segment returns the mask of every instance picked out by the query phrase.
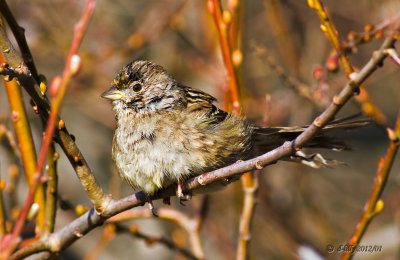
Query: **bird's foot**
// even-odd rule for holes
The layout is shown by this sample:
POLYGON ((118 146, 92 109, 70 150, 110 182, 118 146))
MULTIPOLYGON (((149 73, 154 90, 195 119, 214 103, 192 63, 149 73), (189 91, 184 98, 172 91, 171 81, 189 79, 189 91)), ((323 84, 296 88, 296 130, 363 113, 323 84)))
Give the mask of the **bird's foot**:
POLYGON ((184 202, 190 200, 192 196, 191 192, 190 192, 186 194, 183 193, 182 185, 182 181, 180 180, 179 179, 176 193, 178 198, 179 198, 179 203, 184 206, 185 206, 184 202))
POLYGON ((147 200, 149 207, 149 208, 151 211, 153 215, 153 216, 158 217, 157 212, 155 211, 157 211, 154 206, 152 200, 149 196, 147 196, 147 200))

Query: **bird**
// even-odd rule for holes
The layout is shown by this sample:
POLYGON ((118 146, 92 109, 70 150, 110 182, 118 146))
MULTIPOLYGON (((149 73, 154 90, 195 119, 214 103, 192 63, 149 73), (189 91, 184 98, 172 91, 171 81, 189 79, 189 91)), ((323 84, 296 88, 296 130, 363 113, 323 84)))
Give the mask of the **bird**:
MULTIPOLYGON (((177 183, 177 196, 183 197, 181 185, 183 180, 232 164, 239 160, 246 160, 265 153, 298 136, 306 128, 302 127, 260 127, 243 118, 237 117, 220 109, 213 104, 217 99, 200 90, 180 84, 161 66, 149 61, 140 60, 131 62, 122 68, 113 81, 110 88, 100 95, 104 98, 110 100, 116 116, 116 128, 113 136, 112 147, 112 158, 115 164, 119 175, 134 188, 144 190, 148 198, 158 190, 177 183)), ((346 144, 327 135, 338 130, 358 127, 366 123, 363 121, 347 122, 344 120, 330 123, 303 147, 323 148, 341 150, 349 148, 346 144)), ((307 156, 303 153, 299 153, 285 160, 299 161, 312 166, 328 165, 330 161, 318 156, 307 156)), ((151 199, 147 199, 151 208, 154 208, 151 199)))

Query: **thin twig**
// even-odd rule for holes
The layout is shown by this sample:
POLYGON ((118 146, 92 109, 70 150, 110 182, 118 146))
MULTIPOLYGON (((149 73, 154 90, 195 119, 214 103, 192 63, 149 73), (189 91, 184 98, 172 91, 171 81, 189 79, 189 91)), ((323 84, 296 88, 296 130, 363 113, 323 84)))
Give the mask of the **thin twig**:
POLYGON ((282 11, 281 5, 281 1, 277 0, 265 0, 264 3, 266 11, 266 17, 271 31, 276 41, 280 54, 289 70, 293 74, 297 76, 299 75, 300 65, 299 56, 295 44, 287 26, 282 11))
POLYGON ((0 241, 2 238, 6 233, 6 218, 4 206, 3 191, 5 187, 5 180, 1 179, 0 180, 0 241))
MULTIPOLYGON (((58 87, 55 82, 52 87, 58 90, 54 91, 55 97, 54 101, 52 103, 50 113, 40 151, 36 169, 33 179, 33 184, 29 191, 23 207, 10 237, 2 245, 3 249, 5 249, 3 256, 6 258, 13 250, 16 245, 17 238, 21 232, 26 217, 30 208, 40 182, 41 173, 47 156, 47 151, 52 140, 53 133, 58 115, 66 90, 71 78, 74 74, 72 64, 72 60, 78 49, 83 37, 86 28, 94 8, 94 0, 88 0, 87 2, 81 19, 76 26, 74 31, 74 35, 71 48, 70 49, 62 76, 58 82, 58 87)), ((6 50, 2 49, 3 55, 6 50)), ((3 29, 1 33, 4 33, 3 29)))
POLYGON ((132 226, 128 228, 120 224, 115 224, 117 228, 117 231, 120 232, 128 233, 137 238, 144 239, 147 243, 152 244, 156 242, 161 244, 172 250, 178 252, 184 256, 190 259, 200 259, 193 254, 193 253, 188 250, 177 245, 172 241, 169 239, 163 236, 150 236, 139 231, 139 228, 135 225, 132 226))
MULTIPOLYGON (((362 69, 357 73, 353 74, 352 78, 338 95, 334 97, 332 102, 324 112, 299 136, 295 140, 286 142, 281 146, 267 153, 252 159, 245 161, 238 162, 232 165, 189 179, 183 183, 183 191, 187 192, 216 181, 225 181, 229 177, 263 167, 293 153, 297 149, 301 148, 305 143, 315 136, 319 129, 328 123, 348 100, 352 97, 357 89, 373 72, 379 68, 386 57, 385 50, 392 47, 396 41, 394 37, 390 36, 384 41, 379 50, 373 53, 372 57, 362 69)), ((92 209, 66 226, 56 232, 51 234, 48 238, 37 242, 27 247, 21 249, 12 255, 10 259, 20 259, 34 253, 43 251, 58 252, 65 248, 89 232, 96 227, 102 225, 106 219, 130 208, 142 205, 147 202, 148 196, 142 191, 121 199, 117 201, 111 200, 106 209, 100 214, 96 213, 94 208, 92 209)), ((176 184, 167 188, 158 191, 150 198, 153 200, 176 195, 176 184)))
POLYGON ((313 98, 313 94, 309 86, 304 83, 299 82, 295 77, 290 76, 286 74, 284 70, 271 56, 265 48, 257 44, 253 40, 250 44, 253 49, 258 56, 262 59, 283 82, 286 85, 292 89, 298 94, 319 108, 322 108, 323 106, 322 102, 318 99, 313 98))
POLYGON ((242 186, 244 191, 244 196, 243 209, 240 218, 239 233, 238 244, 238 248, 236 254, 236 259, 241 260, 248 259, 249 252, 248 248, 251 237, 250 231, 251 223, 253 218, 256 202, 256 196, 258 189, 258 173, 253 171, 252 174, 253 174, 252 178, 246 181, 253 181, 250 183, 242 182, 242 186))
MULTIPOLYGON (((355 71, 349 60, 346 53, 341 50, 341 44, 338 33, 327 10, 323 5, 321 0, 308 0, 309 7, 314 9, 319 17, 321 22, 321 30, 326 33, 336 52, 339 56, 339 61, 340 65, 348 78, 350 78, 350 75, 355 71)), ((359 90, 363 93, 355 98, 362 104, 362 109, 365 113, 373 118, 378 123, 384 126, 388 126, 389 122, 384 115, 371 99, 363 84, 359 86, 359 90)))
POLYGON ((25 63, 29 69, 32 74, 33 78, 37 81, 39 81, 39 78, 37 70, 35 65, 34 64, 33 58, 29 48, 25 37, 24 30, 21 26, 19 26, 11 12, 5 0, 0 0, 0 11, 6 20, 11 29, 12 32, 20 49, 25 63))
MULTIPOLYGON (((232 112, 238 115, 240 111, 239 90, 238 81, 232 60, 232 53, 228 37, 228 32, 227 28, 231 21, 228 19, 223 20, 222 15, 222 9, 221 5, 220 0, 208 0, 208 11, 212 14, 217 29, 221 50, 224 63, 228 74, 230 90, 232 105, 232 112)), ((229 13, 227 16, 231 15, 229 11, 225 10, 224 12, 229 13)))
POLYGON ((17 146, 17 141, 16 143, 15 138, 12 132, 8 130, 4 124, 0 124, 0 140, 4 138, 9 146, 12 153, 16 158, 20 158, 20 153, 17 146))
POLYGON ((368 24, 364 26, 364 32, 359 33, 352 31, 348 33, 347 38, 348 38, 346 42, 343 42, 341 47, 343 51, 347 53, 351 53, 355 51, 357 46, 364 43, 370 42, 374 37, 378 39, 382 38, 385 30, 389 29, 400 19, 400 15, 396 15, 393 17, 388 18, 376 25, 368 24))
MULTIPOLYGON (((239 97, 239 76, 237 71, 234 66, 239 67, 242 61, 242 53, 240 49, 235 49, 235 53, 232 52, 233 43, 240 41, 237 39, 229 38, 228 30, 232 25, 232 15, 230 11, 224 10, 223 12, 220 0, 208 0, 208 11, 212 14, 217 30, 223 59, 225 67, 228 73, 232 110, 233 114, 239 115, 241 107, 239 97), (233 60, 236 55, 235 61, 233 60)), ((253 173, 249 172, 243 174, 241 178, 244 185, 250 185, 254 184, 253 173)), ((235 32, 231 37, 241 37, 240 28, 238 24, 234 24, 235 32)), ((239 7, 231 4, 231 9, 236 9, 239 7)), ((236 17, 235 22, 240 22, 239 17, 236 17)), ((239 11, 235 11, 236 15, 238 15, 239 11)), ((249 190, 254 187, 248 186, 249 190)))
POLYGON ((103 231, 100 237, 98 238, 96 243, 92 248, 85 256, 83 260, 94 260, 99 259, 99 257, 103 251, 111 241, 115 238, 116 234, 116 225, 112 224, 108 224, 104 226, 103 231))
MULTIPOLYGON (((100 212, 107 207, 110 198, 104 192, 98 184, 90 168, 75 142, 74 138, 68 131, 65 124, 60 124, 59 120, 59 124, 55 131, 56 140, 63 150, 75 171, 84 188, 95 207, 100 212)), ((34 80, 19 54, 17 53, 4 32, 5 31, 0 31, 0 48, 10 67, 18 71, 16 77, 21 84, 28 93, 35 104, 33 109, 41 116, 43 120, 48 121, 50 116, 50 108, 49 101, 40 88, 38 83, 34 80)))
MULTIPOLYGON (((204 259, 204 252, 199 233, 200 229, 199 223, 197 218, 192 219, 183 213, 174 209, 166 208, 161 208, 157 210, 157 214, 159 218, 168 220, 172 221, 176 223, 185 230, 189 237, 190 246, 192 250, 194 255, 199 259, 204 259)), ((123 212, 109 219, 107 222, 118 222, 124 220, 139 218, 149 218, 154 216, 151 210, 142 208, 136 208, 131 210, 123 212)), ((205 209, 202 205, 201 210, 205 214, 205 209)))
POLYGON ((55 155, 55 148, 53 143, 51 143, 47 153, 47 165, 46 169, 47 173, 47 180, 46 203, 46 210, 45 221, 43 231, 43 237, 44 237, 55 231, 54 230, 55 222, 57 206, 58 185, 57 164, 57 159, 55 155))
MULTIPOLYGON (((347 245, 349 245, 349 248, 357 246, 361 240, 365 232, 373 218, 382 211, 384 206, 384 202, 380 198, 386 183, 388 179, 391 168, 396 154, 400 144, 400 114, 399 112, 396 125, 394 130, 388 129, 388 134, 390 142, 389 146, 386 153, 385 157, 380 160, 378 164, 378 168, 376 176, 374 185, 369 198, 364 207, 364 211, 360 220, 357 225, 355 230, 347 245)), ((341 258, 342 260, 346 260, 351 259, 354 255, 352 251, 344 251, 341 258)))
MULTIPOLYGON (((37 165, 37 159, 35 147, 31 132, 31 128, 28 120, 21 89, 16 80, 6 76, 3 76, 4 83, 8 98, 13 125, 18 142, 22 162, 29 187, 32 189, 34 184, 34 176, 37 165)), ((39 208, 36 220, 38 231, 42 231, 45 214, 45 197, 43 185, 39 184, 33 201, 39 205, 39 208)), ((0 64, 4 64, 6 62, 4 56, 0 52, 0 64)), ((0 8, 1 6, 1 0, 0 2, 0 8)))

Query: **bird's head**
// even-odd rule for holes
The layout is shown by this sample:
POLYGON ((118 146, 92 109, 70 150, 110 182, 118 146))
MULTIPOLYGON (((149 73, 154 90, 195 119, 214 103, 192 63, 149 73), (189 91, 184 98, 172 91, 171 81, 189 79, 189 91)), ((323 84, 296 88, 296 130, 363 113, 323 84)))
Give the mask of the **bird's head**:
POLYGON ((122 112, 137 113, 144 114, 162 110, 173 109, 181 104, 180 93, 181 91, 175 79, 170 76, 164 68, 149 61, 134 61, 122 68, 122 69, 113 81, 111 88, 102 94, 101 97, 111 100, 114 109, 117 113, 122 112))

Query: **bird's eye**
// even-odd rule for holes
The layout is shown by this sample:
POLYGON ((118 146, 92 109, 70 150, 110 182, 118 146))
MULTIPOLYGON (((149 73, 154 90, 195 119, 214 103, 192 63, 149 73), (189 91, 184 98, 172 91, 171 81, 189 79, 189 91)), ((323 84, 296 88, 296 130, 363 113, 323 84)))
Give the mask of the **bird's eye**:
POLYGON ((136 92, 140 91, 142 87, 140 84, 136 84, 133 86, 133 90, 136 92))

